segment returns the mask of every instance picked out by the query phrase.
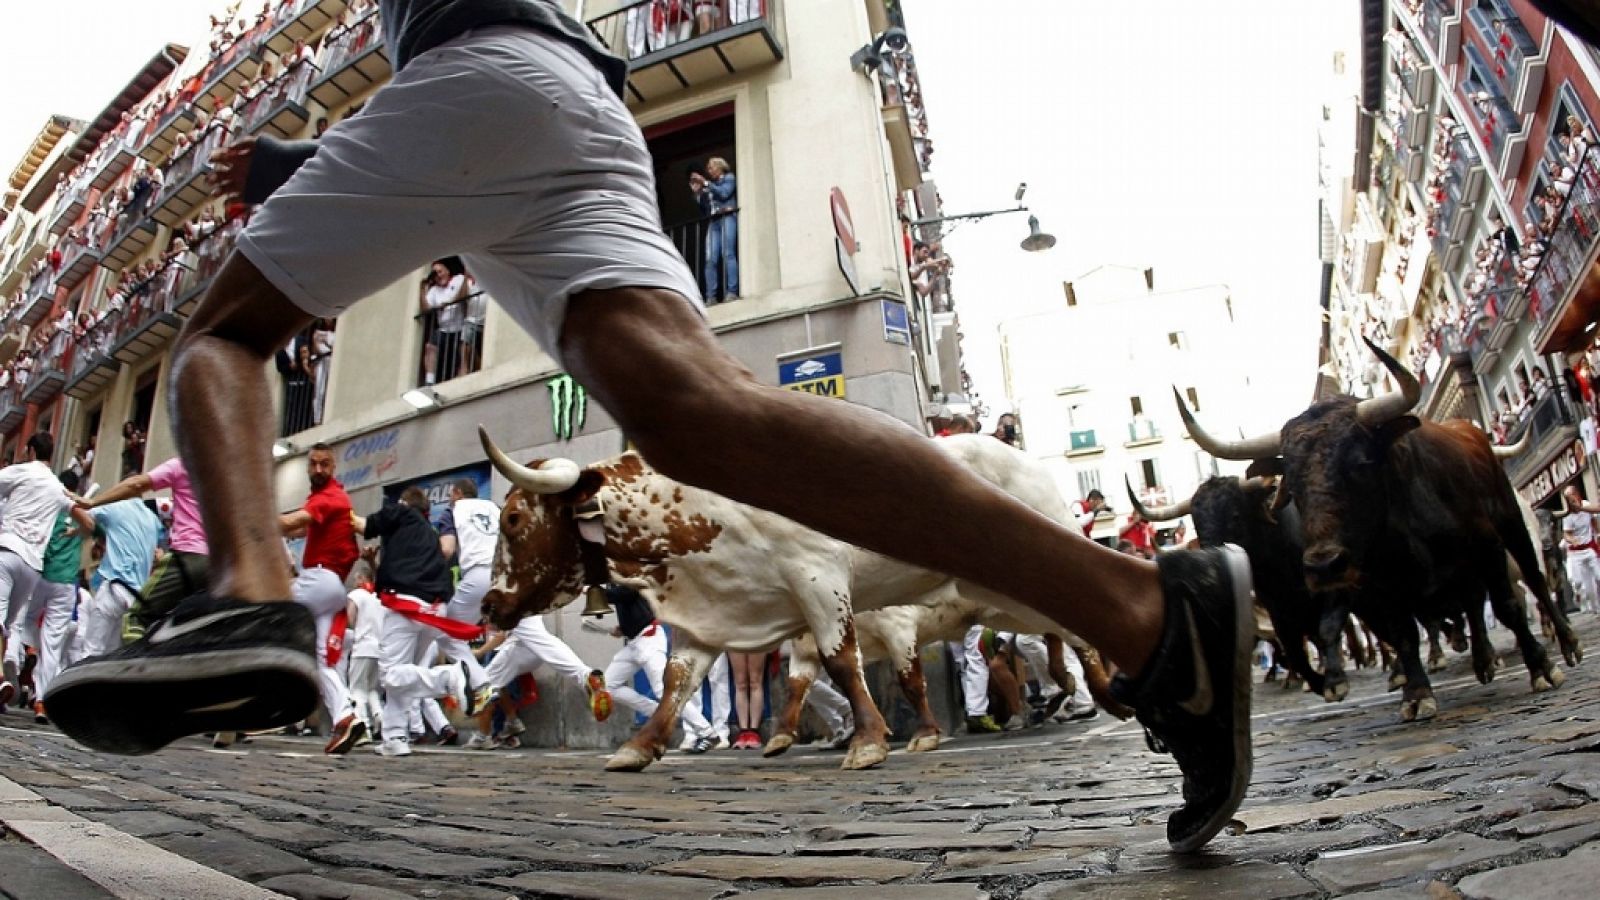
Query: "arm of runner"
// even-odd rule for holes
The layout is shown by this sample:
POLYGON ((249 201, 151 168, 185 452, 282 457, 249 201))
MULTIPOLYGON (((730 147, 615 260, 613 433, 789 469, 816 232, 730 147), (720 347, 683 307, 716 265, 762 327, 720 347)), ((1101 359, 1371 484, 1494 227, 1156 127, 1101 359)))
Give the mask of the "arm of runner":
POLYGON ((303 533, 313 521, 312 515, 303 508, 290 513, 280 515, 280 528, 285 537, 296 537, 303 533))
POLYGON ((75 494, 69 494, 76 506, 90 509, 127 499, 139 497, 153 489, 151 478, 147 473, 138 473, 127 478, 108 489, 99 493, 92 499, 81 497, 75 494))
POLYGON ((268 136, 256 138, 246 137, 212 154, 213 177, 225 197, 252 204, 263 202, 293 175, 295 171, 315 154, 319 144, 313 140, 297 141, 284 141, 268 136))

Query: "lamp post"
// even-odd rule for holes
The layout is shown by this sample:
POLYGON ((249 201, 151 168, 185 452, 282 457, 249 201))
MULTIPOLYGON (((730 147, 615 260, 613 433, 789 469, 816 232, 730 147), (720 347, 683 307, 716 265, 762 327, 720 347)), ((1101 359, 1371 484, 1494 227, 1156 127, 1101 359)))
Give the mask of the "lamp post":
POLYGON ((1041 231, 1037 217, 1033 215, 1027 206, 1020 204, 1028 185, 1024 183, 1018 186, 1015 198, 1018 205, 1011 208, 942 216, 910 221, 910 226, 917 230, 920 238, 927 240, 921 229, 949 222, 979 221, 995 216, 1016 213, 1029 213, 1030 234, 1019 243, 1022 250, 1029 252, 1040 252, 1052 248, 1057 241, 1053 235, 1041 231))

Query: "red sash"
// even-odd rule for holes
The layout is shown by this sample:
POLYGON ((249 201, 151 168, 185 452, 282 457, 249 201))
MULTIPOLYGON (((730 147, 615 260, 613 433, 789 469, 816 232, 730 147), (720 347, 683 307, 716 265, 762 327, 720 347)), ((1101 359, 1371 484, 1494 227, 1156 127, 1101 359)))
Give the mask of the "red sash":
POLYGON ((337 665, 342 655, 344 647, 344 640, 348 627, 348 609, 340 609, 333 617, 325 646, 327 665, 332 668, 337 665))
POLYGON ((468 641, 476 640, 483 635, 482 625, 471 624, 452 619, 434 612, 432 606, 426 605, 413 598, 401 596, 391 591, 384 591, 377 596, 383 606, 413 621, 435 628, 450 637, 468 641))

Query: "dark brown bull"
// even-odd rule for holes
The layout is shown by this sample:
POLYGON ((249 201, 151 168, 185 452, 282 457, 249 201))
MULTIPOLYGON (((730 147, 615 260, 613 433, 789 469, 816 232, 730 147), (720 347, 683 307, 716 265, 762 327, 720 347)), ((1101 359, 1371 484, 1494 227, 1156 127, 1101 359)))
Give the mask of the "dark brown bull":
MULTIPOLYGON (((1420 384, 1402 365, 1368 341, 1401 388, 1400 393, 1359 401, 1346 395, 1318 403, 1286 423, 1278 433, 1236 442, 1214 440, 1191 421, 1190 432, 1200 446, 1219 458, 1257 460, 1251 472, 1272 471, 1283 476, 1272 508, 1281 510, 1292 498, 1300 508, 1305 551, 1302 558, 1309 589, 1355 611, 1400 655, 1405 677, 1402 719, 1430 718, 1438 708, 1420 657, 1416 621, 1436 623, 1460 614, 1471 624, 1474 671, 1483 683, 1494 677, 1494 653, 1486 635, 1482 599, 1487 592, 1497 618, 1514 631, 1535 692, 1559 686, 1565 678, 1528 628, 1525 605, 1513 588, 1506 555, 1510 553, 1545 613, 1555 621, 1558 640, 1569 665, 1582 659, 1577 638, 1550 597, 1514 491, 1488 438, 1470 422, 1427 423, 1408 413, 1420 396, 1420 384)), ((1327 663, 1342 669, 1336 647, 1331 647, 1327 663)))

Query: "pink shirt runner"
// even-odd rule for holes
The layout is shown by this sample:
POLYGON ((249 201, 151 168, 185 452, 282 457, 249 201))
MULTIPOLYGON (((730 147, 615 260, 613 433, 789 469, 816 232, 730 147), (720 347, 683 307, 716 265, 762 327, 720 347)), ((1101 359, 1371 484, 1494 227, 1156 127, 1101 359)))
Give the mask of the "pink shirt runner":
POLYGON ((208 556, 208 547, 199 509, 191 486, 189 476, 180 457, 173 457, 148 472, 154 489, 170 489, 173 503, 172 525, 170 531, 170 545, 175 551, 208 556))

